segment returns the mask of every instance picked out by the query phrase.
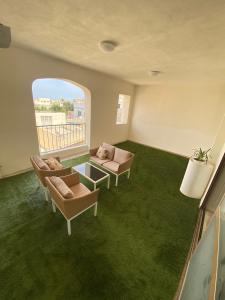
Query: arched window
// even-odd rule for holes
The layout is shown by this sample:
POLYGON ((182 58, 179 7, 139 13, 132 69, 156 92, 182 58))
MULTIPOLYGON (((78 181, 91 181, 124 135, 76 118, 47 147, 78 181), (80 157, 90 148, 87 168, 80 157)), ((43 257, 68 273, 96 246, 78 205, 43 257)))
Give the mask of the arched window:
POLYGON ((47 78, 45 79, 37 79, 33 82, 32 89, 35 113, 37 131, 40 151, 42 153, 46 153, 51 151, 55 151, 71 147, 83 145, 87 143, 87 119, 88 115, 87 102, 89 96, 86 90, 70 81, 59 79, 47 78))

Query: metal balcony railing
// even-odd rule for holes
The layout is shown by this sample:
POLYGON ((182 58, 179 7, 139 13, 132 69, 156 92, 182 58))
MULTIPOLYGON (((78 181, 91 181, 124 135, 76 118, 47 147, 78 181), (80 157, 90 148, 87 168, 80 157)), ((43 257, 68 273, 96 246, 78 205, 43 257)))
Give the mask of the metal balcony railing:
POLYGON ((67 124, 51 125, 46 125, 36 126, 37 128, 40 152, 45 153, 50 151, 54 151, 71 147, 84 144, 86 140, 86 123, 68 123, 67 124))

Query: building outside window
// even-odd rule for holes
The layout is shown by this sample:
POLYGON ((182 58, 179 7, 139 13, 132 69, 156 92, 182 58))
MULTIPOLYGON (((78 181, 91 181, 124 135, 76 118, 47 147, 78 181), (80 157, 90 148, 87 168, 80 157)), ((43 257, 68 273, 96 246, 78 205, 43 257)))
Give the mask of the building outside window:
POLYGON ((86 105, 85 92, 80 87, 68 81, 57 79, 45 78, 47 79, 38 79, 34 81, 32 86, 36 123, 40 152, 43 153, 80 145, 85 144, 86 142, 86 134, 85 103, 86 105))
POLYGON ((74 117, 74 118, 76 121, 77 122, 84 122, 85 120, 85 103, 84 99, 75 99, 73 103, 74 117))

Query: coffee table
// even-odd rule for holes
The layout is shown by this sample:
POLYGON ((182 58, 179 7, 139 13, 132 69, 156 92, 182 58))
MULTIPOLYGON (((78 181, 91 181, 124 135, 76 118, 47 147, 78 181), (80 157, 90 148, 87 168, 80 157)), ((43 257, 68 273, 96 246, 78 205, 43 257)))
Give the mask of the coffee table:
POLYGON ((90 181, 94 184, 94 190, 96 190, 97 183, 98 183, 106 179, 107 179, 107 187, 109 190, 110 186, 110 174, 109 174, 93 165, 88 162, 86 162, 73 167, 73 171, 74 170, 84 177, 90 181))

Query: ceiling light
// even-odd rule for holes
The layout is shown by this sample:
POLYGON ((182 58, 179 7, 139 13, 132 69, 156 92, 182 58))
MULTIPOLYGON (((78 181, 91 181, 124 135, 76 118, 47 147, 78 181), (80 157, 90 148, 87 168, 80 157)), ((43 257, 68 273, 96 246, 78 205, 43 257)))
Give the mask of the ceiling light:
POLYGON ((101 41, 99 44, 99 48, 104 52, 106 53, 111 52, 119 45, 114 41, 104 40, 106 41, 101 41))

